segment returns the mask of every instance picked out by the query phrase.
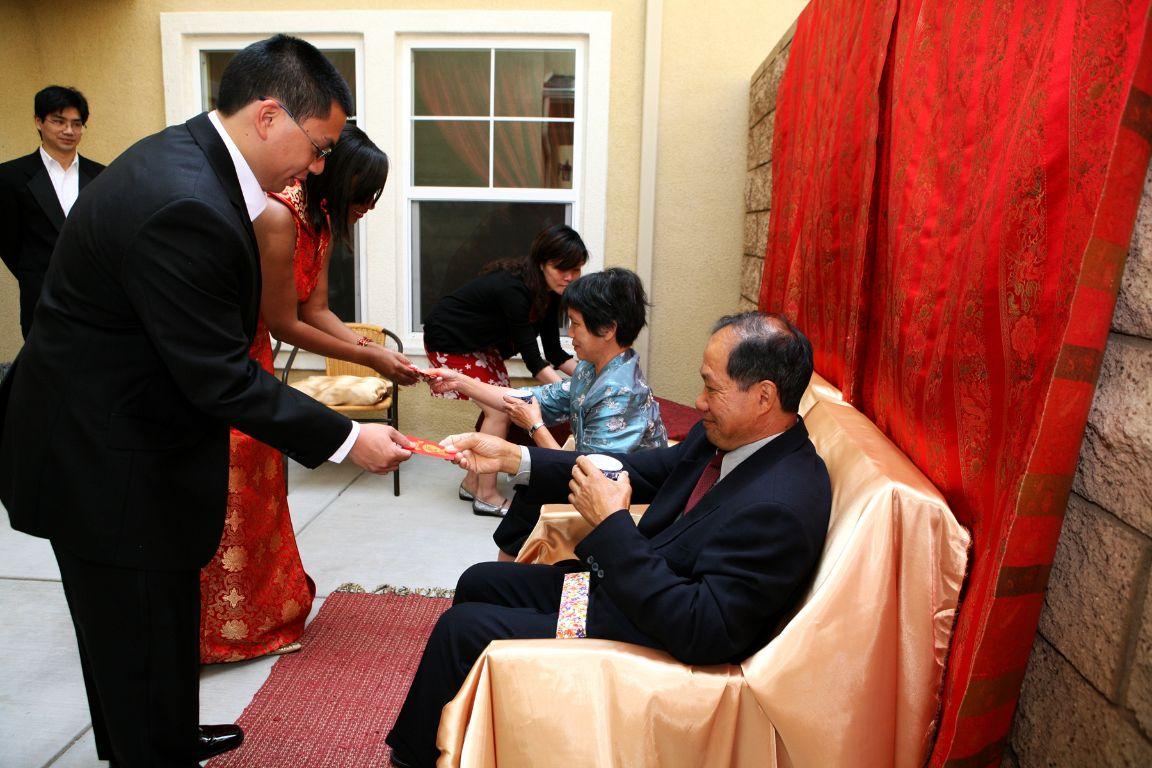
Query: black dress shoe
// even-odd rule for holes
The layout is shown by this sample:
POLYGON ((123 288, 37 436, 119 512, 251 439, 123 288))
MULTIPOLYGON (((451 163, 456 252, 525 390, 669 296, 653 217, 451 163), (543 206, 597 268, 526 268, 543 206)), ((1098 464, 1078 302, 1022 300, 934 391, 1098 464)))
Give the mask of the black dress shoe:
POLYGON ((236 748, 242 744, 244 736, 242 729, 238 726, 233 724, 223 724, 219 725, 199 725, 197 760, 202 761, 236 748))

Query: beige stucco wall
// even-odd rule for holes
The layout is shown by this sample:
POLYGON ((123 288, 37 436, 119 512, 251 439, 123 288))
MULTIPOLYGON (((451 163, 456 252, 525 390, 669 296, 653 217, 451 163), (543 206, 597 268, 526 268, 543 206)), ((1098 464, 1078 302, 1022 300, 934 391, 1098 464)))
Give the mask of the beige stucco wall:
MULTIPOLYGON (((747 108, 747 77, 803 7, 803 0, 699 2, 668 0, 662 4, 661 67, 655 197, 655 230, 651 297, 654 302, 649 373, 657 392, 690 403, 698 388, 696 370, 709 325, 719 315, 737 308, 730 290, 740 271, 745 145, 742 125, 747 108)), ((0 158, 13 157, 36 148, 36 137, 28 128, 34 91, 51 81, 77 86, 88 96, 93 112, 81 152, 106 163, 137 139, 164 127, 160 13, 193 11, 312 10, 328 7, 313 0, 246 2, 229 0, 101 0, 84 4, 0 0, 0 44, 6 81, 0 99, 0 158)), ((639 205, 646 4, 629 0, 487 0, 341 0, 339 10, 390 9, 608 10, 613 14, 605 264, 636 268, 639 205)), ((473 410, 433 407, 426 397, 415 395, 402 401, 405 421, 433 434, 468 424, 473 410)), ((0 283, 0 360, 10 359, 20 344, 12 280, 6 273, 0 283)))
POLYGON ((698 367, 711 323, 719 316, 739 309, 733 286, 738 284, 741 264, 747 136, 748 78, 806 5, 806 0, 699 2, 675 0, 665 3, 662 61, 653 276, 653 300, 650 380, 657 394, 690 404, 699 390, 698 367))
MULTIPOLYGON (((30 152, 38 146, 33 120, 32 96, 39 89, 35 84, 42 81, 42 58, 37 47, 35 29, 30 15, 22 10, 25 4, 3 0, 0 4, 0 69, 4 82, 0 89, 0 161, 30 152)), ((22 343, 19 327, 19 298, 16 280, 0 265, 0 362, 12 360, 22 343)))

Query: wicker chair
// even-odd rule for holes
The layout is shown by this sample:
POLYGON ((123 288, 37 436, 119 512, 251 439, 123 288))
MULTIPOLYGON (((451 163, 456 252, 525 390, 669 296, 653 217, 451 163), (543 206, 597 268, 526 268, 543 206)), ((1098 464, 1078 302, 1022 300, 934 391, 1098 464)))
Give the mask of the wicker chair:
MULTIPOLYGON (((356 421, 374 421, 388 424, 398 429, 398 404, 399 386, 392 380, 391 394, 380 403, 366 406, 356 405, 328 406, 356 421)), ((397 351, 403 354, 403 344, 397 335, 380 326, 360 323, 345 323, 349 328, 358 334, 384 346, 389 346, 389 340, 397 351)), ((366 366, 330 357, 325 357, 325 374, 329 376, 348 375, 364 377, 369 376, 381 376, 378 372, 366 366)), ((286 384, 299 348, 293 346, 283 370, 282 379, 286 384)), ((400 470, 398 467, 393 474, 395 496, 400 496, 400 470)), ((279 351, 281 343, 277 342, 276 351, 279 351)))

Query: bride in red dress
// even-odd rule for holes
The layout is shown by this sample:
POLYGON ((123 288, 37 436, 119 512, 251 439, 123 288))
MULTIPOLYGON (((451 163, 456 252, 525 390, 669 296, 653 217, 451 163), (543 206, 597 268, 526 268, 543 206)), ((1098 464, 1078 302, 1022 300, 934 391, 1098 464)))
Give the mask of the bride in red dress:
MULTIPOLYGON (((324 173, 270 195, 268 207, 254 222, 260 252, 262 275, 261 318, 249 355, 270 373, 274 373, 270 333, 282 341, 319 354, 363 364, 401 383, 414 383, 405 356, 357 336, 328 307, 327 267, 334 239, 350 245, 355 222, 373 208, 385 185, 389 160, 358 127, 348 125, 326 162, 324 173)), ((302 567, 287 503, 283 461, 280 452, 234 429, 231 433, 228 508, 221 543, 211 562, 201 572, 201 617, 200 656, 203 663, 236 661, 296 649, 315 594, 315 586, 302 567)))

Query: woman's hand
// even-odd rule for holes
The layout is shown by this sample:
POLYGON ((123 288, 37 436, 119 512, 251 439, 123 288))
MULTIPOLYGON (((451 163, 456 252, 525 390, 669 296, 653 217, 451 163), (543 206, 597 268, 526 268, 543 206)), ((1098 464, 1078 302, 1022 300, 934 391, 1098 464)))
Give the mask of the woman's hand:
POLYGON ((534 399, 529 403, 510 395, 503 395, 503 409, 516 425, 526 430, 535 425, 543 422, 541 410, 538 402, 534 399))
POLYGON ((371 345, 370 349, 373 351, 373 362, 371 367, 384 376, 402 385, 411 385, 417 381, 417 376, 413 368, 413 364, 403 355, 397 352, 378 345, 371 345))
POLYGON ((457 392, 467 385, 469 377, 456 370, 445 368, 430 368, 425 370, 426 374, 435 377, 427 383, 432 392, 438 394, 444 394, 450 392, 457 392))

